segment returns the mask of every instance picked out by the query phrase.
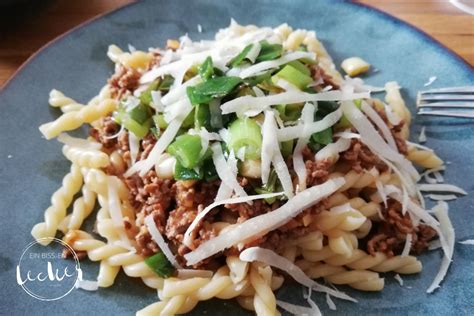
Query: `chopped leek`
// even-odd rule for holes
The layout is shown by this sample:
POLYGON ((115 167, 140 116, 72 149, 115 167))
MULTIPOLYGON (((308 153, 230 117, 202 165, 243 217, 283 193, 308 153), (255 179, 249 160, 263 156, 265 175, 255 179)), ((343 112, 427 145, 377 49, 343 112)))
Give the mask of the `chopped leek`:
POLYGON ((330 127, 320 132, 315 133, 311 135, 311 141, 313 141, 319 144, 325 145, 329 144, 333 142, 332 135, 333 137, 332 128, 330 127))
POLYGON ((299 103, 296 104, 280 105, 275 106, 279 114, 280 118, 284 121, 296 121, 301 117, 301 113, 303 106, 303 104, 299 103))
MULTIPOLYGON (((263 187, 255 188, 255 192, 259 194, 263 194, 274 193, 275 191, 277 179, 277 175, 275 170, 272 170, 269 176, 269 178, 267 184, 262 186, 263 187)), ((276 201, 277 197, 274 197, 270 198, 264 199, 266 203, 271 204, 272 204, 276 201)))
POLYGON ((212 99, 226 96, 228 94, 233 91, 235 87, 239 85, 243 81, 238 77, 217 77, 209 79, 205 82, 199 84, 195 86, 187 88, 187 94, 190 100, 193 105, 200 104, 205 104, 209 103, 212 99))
POLYGON ((245 59, 249 51, 252 49, 253 45, 254 44, 249 44, 237 55, 233 58, 231 59, 227 65, 228 66, 232 67, 236 67, 240 65, 245 59))
POLYGON ((175 270, 173 266, 162 252, 159 252, 149 257, 144 260, 145 264, 155 273, 160 277, 167 278, 171 276, 175 270))
POLYGON ((295 60, 290 62, 287 64, 295 68, 299 71, 308 76, 312 75, 311 74, 310 70, 301 62, 297 60, 295 60))
POLYGON ((235 120, 229 127, 229 138, 228 145, 236 154, 241 148, 245 147, 245 159, 259 159, 261 154, 262 138, 261 131, 260 127, 255 120, 247 117, 235 120))
POLYGON ((302 90, 312 82, 313 80, 311 77, 293 66, 288 63, 286 66, 272 77, 272 81, 276 84, 280 78, 290 83, 298 88, 302 90))
POLYGON ((251 86, 255 86, 261 83, 270 79, 271 79, 271 76, 274 71, 275 70, 270 70, 262 74, 254 76, 244 79, 244 81, 247 85, 251 86))
POLYGON ((183 122, 181 128, 185 128, 185 129, 193 127, 194 123, 195 115, 195 107, 186 117, 183 122))
POLYGON ((293 152, 293 147, 294 143, 293 140, 289 140, 281 143, 281 152, 284 158, 286 158, 290 156, 293 152))
POLYGON ((157 90, 159 84, 159 80, 157 80, 150 84, 150 85, 146 90, 142 92, 139 98, 141 102, 142 103, 148 106, 152 103, 152 99, 151 92, 157 90))
POLYGON ((202 79, 205 81, 213 76, 214 72, 213 62, 211 57, 210 56, 205 59, 205 61, 199 66, 198 71, 198 72, 202 79))
POLYGON ((223 119, 222 112, 220 108, 220 104, 218 100, 214 100, 209 103, 210 119, 210 124, 213 129, 221 129, 223 126, 223 119))
POLYGON ((165 92, 169 91, 169 90, 171 86, 174 82, 174 78, 170 75, 165 75, 161 80, 160 84, 159 85, 158 90, 165 92))
POLYGON ((154 123, 157 128, 162 129, 166 129, 168 125, 169 124, 165 121, 164 116, 163 114, 156 114, 152 117, 154 122, 154 123))
POLYGON ((256 57, 256 62, 259 62, 272 60, 278 58, 282 55, 283 50, 283 46, 280 44, 270 44, 266 41, 265 40, 260 42, 261 46, 261 49, 257 58, 256 57))
POLYGON ((177 137, 175 141, 167 147, 167 152, 175 157, 180 164, 185 168, 191 169, 196 167, 200 163, 202 158, 200 154, 202 148, 200 136, 196 135, 184 134, 177 137))
POLYGON ((119 108, 119 110, 114 113, 114 119, 117 123, 121 125, 130 132, 132 132, 136 137, 140 139, 147 135, 151 125, 151 121, 148 116, 146 116, 143 112, 139 111, 134 111, 140 107, 135 107, 132 111, 126 112, 124 108, 119 108))
POLYGON ((203 178, 203 172, 202 168, 200 169, 194 170, 196 169, 190 169, 183 167, 179 161, 179 160, 175 163, 174 178, 176 180, 199 180, 203 178))
MULTIPOLYGON (((347 118, 343 115, 342 116, 337 124, 336 124, 333 126, 337 129, 343 129, 350 128, 352 125, 347 118)), ((358 99, 357 100, 353 100, 354 105, 358 108, 360 109, 362 104, 362 100, 358 99)))
POLYGON ((210 109, 209 105, 205 104, 198 104, 195 106, 194 113, 194 124, 195 128, 199 129, 202 127, 206 128, 208 130, 212 129, 211 128, 211 116, 210 109))
POLYGON ((219 179, 219 177, 216 170, 213 162, 212 159, 205 159, 202 166, 203 175, 206 182, 210 182, 219 179))

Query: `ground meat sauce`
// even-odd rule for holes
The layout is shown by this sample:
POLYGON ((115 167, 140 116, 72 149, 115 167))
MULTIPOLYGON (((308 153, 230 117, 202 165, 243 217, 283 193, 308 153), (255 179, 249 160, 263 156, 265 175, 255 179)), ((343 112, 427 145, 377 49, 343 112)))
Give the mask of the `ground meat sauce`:
POLYGON ((393 256, 401 252, 405 244, 406 236, 412 234, 412 246, 411 251, 415 253, 419 253, 423 251, 428 247, 428 243, 436 236, 435 230, 429 226, 421 224, 414 227, 408 213, 401 214, 402 205, 397 201, 390 198, 387 202, 387 207, 383 208, 382 213, 384 218, 371 233, 368 238, 367 247, 368 252, 373 255, 379 251, 386 253, 389 256, 393 256))
MULTIPOLYGON (((137 174, 125 179, 120 174, 130 191, 130 202, 136 212, 138 231, 133 231, 138 247, 138 252, 144 256, 149 256, 160 251, 159 247, 152 239, 144 222, 145 217, 152 214, 159 231, 167 238, 170 247, 181 264, 185 265, 184 255, 192 250, 182 244, 184 233, 200 211, 213 202, 220 184, 219 180, 208 183, 196 181, 180 181, 159 178, 154 170, 150 170, 145 176, 141 177, 137 174)), ((380 250, 391 257, 402 250, 407 234, 412 234, 413 238, 412 252, 420 252, 426 249, 428 242, 434 238, 436 234, 433 229, 425 225, 413 227, 408 214, 402 215, 399 203, 390 199, 387 206, 382 212, 385 220, 375 224, 366 240, 367 251, 372 254, 380 250)), ((257 246, 278 250, 286 240, 293 239, 306 235, 313 229, 306 219, 315 215, 327 208, 327 199, 307 209, 284 225, 239 247, 233 247, 206 260, 193 267, 211 269, 222 264, 224 259, 223 255, 238 255, 243 248, 257 246)), ((194 232, 194 239, 191 248, 195 249, 203 242, 216 236, 218 232, 213 222, 241 223, 249 219, 275 210, 285 202, 278 200, 271 204, 261 200, 255 200, 251 205, 247 203, 231 204, 217 207, 207 215, 194 232)), ((101 120, 100 128, 91 128, 90 135, 103 145, 108 152, 118 151, 127 165, 131 163, 127 131, 115 135, 120 131, 120 126, 110 117, 101 120)), ((358 172, 376 167, 381 173, 389 168, 358 139, 353 139, 349 149, 340 155, 340 161, 347 163, 352 169, 358 172)), ((326 182, 334 166, 330 160, 315 161, 315 153, 307 146, 302 152, 307 174, 307 188, 326 182)), ((113 97, 120 98, 137 88, 140 75, 137 71, 119 65, 109 81, 113 97)), ((395 126, 390 124, 384 112, 376 110, 391 130, 399 151, 405 155, 407 151, 406 141, 398 135, 404 123, 395 126)), ((319 66, 311 66, 312 77, 323 87, 330 85, 335 89, 340 88, 319 66)), ((143 139, 137 160, 146 159, 156 142, 155 136, 149 134, 143 139)), ((240 176, 238 180, 247 192, 252 192, 256 182, 240 176)), ((294 184, 298 183, 298 178, 293 169, 292 157, 288 157, 287 162, 294 184)), ((157 52, 152 52, 154 57, 149 67, 159 63, 162 56, 157 52)), ((133 226, 129 222, 124 226, 131 231, 133 226)))
POLYGON ((127 93, 131 93, 133 91, 138 87, 141 74, 140 72, 132 68, 126 67, 122 65, 117 65, 114 73, 108 81, 108 83, 110 86, 111 96, 114 98, 121 99, 121 97, 127 93))
POLYGON ((316 65, 312 65, 310 68, 312 78, 313 78, 320 88, 325 88, 323 87, 331 86, 333 91, 334 90, 338 90, 339 86, 330 75, 326 74, 325 72, 320 66, 316 65))
POLYGON ((381 172, 388 170, 388 166, 375 154, 371 152, 369 148, 365 145, 361 143, 359 139, 352 139, 351 142, 350 148, 346 151, 340 156, 340 161, 346 162, 348 164, 352 167, 352 169, 359 173, 365 170, 369 170, 374 167, 381 172))
POLYGON ((108 149, 116 147, 117 143, 117 137, 113 137, 120 131, 120 126, 114 121, 112 117, 101 118, 100 125, 103 128, 94 128, 90 129, 89 133, 97 142, 101 143, 104 147, 108 149))

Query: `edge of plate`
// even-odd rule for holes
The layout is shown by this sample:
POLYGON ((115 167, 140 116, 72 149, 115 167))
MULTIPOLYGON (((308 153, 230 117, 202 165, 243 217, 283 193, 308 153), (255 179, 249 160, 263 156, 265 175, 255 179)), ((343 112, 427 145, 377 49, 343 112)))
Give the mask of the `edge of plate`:
MULTIPOLYGON (((112 15, 119 11, 139 3, 139 1, 134 1, 107 12, 103 13, 83 22, 46 43, 23 62, 20 66, 7 80, 0 89, 0 97, 21 71, 38 56, 43 53, 49 48, 70 34, 96 21, 105 16, 112 15)), ((364 3, 354 2, 349 2, 349 4, 360 7, 372 12, 372 13, 381 15, 395 23, 409 29, 415 33, 417 33, 422 37, 433 44, 438 46, 457 59, 457 61, 464 65, 468 69, 474 70, 474 66, 470 64, 456 52, 427 33, 418 27, 391 15, 388 13, 364 3)))

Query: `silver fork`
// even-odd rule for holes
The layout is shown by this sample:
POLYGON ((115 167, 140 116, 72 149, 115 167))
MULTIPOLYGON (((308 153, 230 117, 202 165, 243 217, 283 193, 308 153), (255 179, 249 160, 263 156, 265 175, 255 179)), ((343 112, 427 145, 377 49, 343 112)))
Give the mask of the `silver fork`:
POLYGON ((466 118, 474 118, 474 86, 465 86, 461 87, 456 87, 433 89, 418 92, 416 105, 418 110, 417 114, 421 115, 444 116, 466 118))

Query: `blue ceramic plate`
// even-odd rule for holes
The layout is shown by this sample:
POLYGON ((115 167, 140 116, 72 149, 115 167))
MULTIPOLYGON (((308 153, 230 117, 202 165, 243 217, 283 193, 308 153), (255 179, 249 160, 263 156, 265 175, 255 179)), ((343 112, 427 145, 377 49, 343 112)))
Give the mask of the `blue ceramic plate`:
MULTIPOLYGON (((47 106, 49 89, 56 88, 76 99, 84 102, 96 94, 113 69, 105 54, 110 42, 125 48, 129 42, 141 50, 153 46, 164 46, 165 40, 187 33, 194 39, 209 38, 220 28, 228 26, 231 16, 242 24, 257 24, 263 26, 276 26, 285 22, 294 27, 316 30, 338 65, 344 57, 356 55, 364 58, 380 71, 366 77, 369 84, 380 85, 389 80, 398 80, 412 109, 416 93, 432 75, 438 78, 433 87, 474 84, 474 75, 471 67, 425 35, 394 19, 368 8, 344 2, 324 0, 270 1, 245 0, 226 2, 201 0, 196 1, 144 1, 123 8, 76 29, 39 52, 7 85, 0 95, 0 209, 2 213, 0 264, 0 314, 6 315, 131 314, 156 300, 156 293, 148 289, 138 280, 127 278, 121 273, 113 287, 90 293, 80 290, 74 290, 64 298, 50 302, 39 301, 26 294, 16 282, 15 269, 23 250, 32 239, 30 232, 32 226, 42 220, 44 208, 48 207, 51 193, 57 189, 70 164, 62 157, 59 143, 42 139, 37 127, 57 117, 59 113, 47 106), (202 25, 203 33, 197 33, 197 23, 202 25)), ((457 243, 453 263, 441 288, 431 295, 425 293, 440 265, 441 253, 436 251, 420 256, 424 266, 423 272, 417 275, 404 277, 405 284, 402 288, 390 274, 386 274, 386 287, 382 293, 363 293, 343 288, 359 300, 359 304, 337 301, 337 312, 327 310, 324 296, 313 294, 314 299, 326 314, 409 315, 466 315, 474 313, 474 247, 457 243)), ((451 203, 451 215, 456 231, 456 241, 474 238, 473 223, 474 123, 470 121, 416 118, 412 128, 412 135, 417 135, 422 125, 427 127, 428 145, 434 148, 450 164, 445 176, 447 182, 459 184, 471 195, 451 203)), ((193 314, 224 315, 246 314, 235 302, 211 300, 200 304, 193 314)), ((287 285, 277 292, 279 298, 303 304, 302 289, 295 285, 287 285)), ((97 264, 82 263, 85 277, 91 279, 98 271, 97 264)))

